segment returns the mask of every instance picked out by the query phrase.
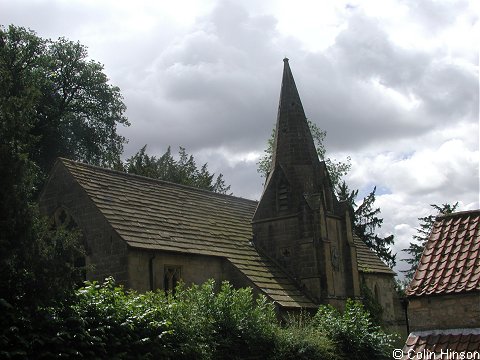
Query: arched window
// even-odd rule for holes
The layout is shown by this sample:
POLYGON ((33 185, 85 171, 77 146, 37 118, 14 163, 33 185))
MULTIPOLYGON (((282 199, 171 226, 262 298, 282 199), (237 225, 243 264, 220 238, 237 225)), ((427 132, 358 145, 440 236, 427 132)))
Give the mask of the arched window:
POLYGON ((181 268, 177 266, 165 266, 164 269, 164 290, 166 293, 171 292, 173 296, 174 295, 176 287, 181 278, 181 268))
MULTIPOLYGON (((55 212, 53 217, 54 227, 66 229, 72 231, 78 229, 78 225, 77 224, 67 209, 63 207, 59 207, 55 212)), ((83 250, 83 254, 78 254, 73 260, 74 267, 80 271, 80 284, 78 285, 83 285, 83 282, 87 280, 87 270, 86 272, 88 262, 87 258, 90 254, 90 251, 82 235, 80 241, 84 248, 83 250)))

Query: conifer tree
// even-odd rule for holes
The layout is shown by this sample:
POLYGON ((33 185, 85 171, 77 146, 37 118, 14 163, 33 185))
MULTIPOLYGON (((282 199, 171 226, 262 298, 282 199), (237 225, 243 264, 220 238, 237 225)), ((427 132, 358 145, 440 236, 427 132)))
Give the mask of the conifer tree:
POLYGON ((430 205, 436 212, 427 216, 418 218, 419 222, 419 226, 417 229, 417 234, 413 236, 414 241, 411 242, 408 248, 402 250, 410 255, 410 257, 402 260, 411 266, 408 270, 404 271, 406 279, 409 283, 412 280, 421 257, 425 246, 433 227, 436 217, 440 215, 444 215, 454 213, 458 206, 458 201, 454 205, 446 203, 441 205, 432 204, 430 205))
POLYGON ((178 160, 175 159, 171 153, 170 146, 165 153, 158 158, 154 156, 149 156, 146 152, 147 145, 145 145, 134 155, 126 160, 124 167, 126 172, 172 182, 184 185, 196 187, 219 193, 225 194, 230 190, 230 186, 225 184, 222 173, 216 177, 208 171, 207 162, 198 169, 193 155, 187 154, 186 149, 182 147, 179 148, 178 160))
POLYGON ((354 190, 350 191, 344 180, 338 187, 338 192, 339 200, 348 202, 354 210, 354 231, 364 242, 368 247, 372 250, 392 269, 396 264, 396 254, 392 253, 392 247, 394 243, 394 235, 383 237, 379 236, 377 230, 383 225, 383 219, 378 217, 381 212, 380 208, 374 206, 375 200, 376 186, 363 200, 358 207, 355 201, 358 194, 358 190, 354 190))

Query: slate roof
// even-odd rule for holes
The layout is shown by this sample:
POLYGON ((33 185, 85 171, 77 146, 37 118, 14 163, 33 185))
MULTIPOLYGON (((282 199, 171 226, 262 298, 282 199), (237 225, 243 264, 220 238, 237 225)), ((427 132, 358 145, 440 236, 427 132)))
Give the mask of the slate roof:
MULTIPOLYGON (((115 230, 131 247, 138 248, 223 257, 229 261, 270 298, 284 307, 316 307, 316 305, 300 291, 291 278, 269 259, 258 253, 251 242, 252 236, 251 220, 258 202, 232 196, 218 194, 208 191, 80 163, 65 159, 58 159, 85 191, 115 230)), ((357 262, 360 271, 378 273, 395 274, 355 235, 354 242, 357 248, 357 262)))
POLYGON ((88 165, 64 159, 58 160, 64 165, 86 192, 114 229, 131 247, 148 249, 174 251, 183 253, 216 256, 226 258, 272 300, 284 307, 317 307, 296 286, 292 280, 272 262, 257 253, 250 241, 252 237, 251 219, 258 202, 237 197, 224 195, 194 188, 88 165))
POLYGON ((480 290, 480 210, 460 212, 437 217, 414 276, 406 291, 406 296, 438 295, 468 292, 480 290))
POLYGON ((476 328, 474 329, 464 329, 436 330, 413 333, 410 334, 403 349, 403 359, 412 359, 417 358, 416 354, 420 354, 418 358, 433 359, 441 359, 480 358, 480 353, 473 357, 467 357, 469 355, 476 355, 472 353, 480 350, 480 329, 476 328), (461 357, 462 352, 465 357, 461 357))
POLYGON ((395 272, 386 265, 358 236, 354 234, 353 237, 355 247, 356 245, 357 255, 357 264, 359 272, 370 273, 382 273, 391 275, 395 275, 395 272))

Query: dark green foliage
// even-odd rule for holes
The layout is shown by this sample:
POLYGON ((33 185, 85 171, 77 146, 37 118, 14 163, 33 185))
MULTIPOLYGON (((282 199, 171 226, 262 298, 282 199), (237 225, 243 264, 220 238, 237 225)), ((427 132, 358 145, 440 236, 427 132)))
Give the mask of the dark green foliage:
POLYGON ((376 298, 374 293, 369 289, 365 282, 362 279, 360 287, 362 298, 362 303, 365 309, 370 315, 372 323, 376 325, 380 326, 382 321, 383 309, 381 305, 376 298))
POLYGON ((285 359, 298 360, 321 359, 330 360, 343 359, 345 358, 331 339, 315 325, 311 314, 303 311, 297 314, 288 314, 287 320, 285 325, 281 327, 277 327, 275 352, 271 358, 281 360, 285 359))
POLYGON ((420 225, 417 229, 417 233, 414 237, 414 241, 411 242, 408 248, 403 250, 411 256, 403 260, 411 266, 407 271, 403 271, 408 284, 412 280, 429 236, 437 216, 454 213, 458 206, 458 202, 452 205, 447 203, 440 206, 435 204, 430 205, 435 211, 435 213, 425 217, 418 218, 420 225))
POLYGON ((63 38, 53 41, 40 38, 33 31, 11 25, 6 29, 0 27, 0 116, 2 139, 17 152, 29 152, 29 157, 44 174, 48 172, 57 157, 61 156, 98 165, 112 166, 119 161, 125 139, 116 132, 117 124, 129 125, 123 114, 125 109, 119 89, 109 84, 101 64, 87 59, 88 55, 85 47, 79 43, 72 42, 63 38))
POLYGON ((79 273, 73 265, 82 252, 77 235, 62 229, 55 229, 40 216, 35 201, 38 192, 57 155, 96 164, 113 166, 119 159, 125 139, 116 133, 116 124, 129 124, 123 114, 125 108, 118 88, 109 85, 107 77, 102 73, 103 67, 94 61, 88 61, 86 48, 80 44, 61 39, 54 41, 42 39, 32 31, 11 25, 7 28, 0 26, 0 171, 2 178, 0 189, 0 298, 16 305, 34 306, 46 303, 69 292, 78 279, 79 273))
POLYGON ((15 354, 23 354, 25 358, 105 358, 128 359, 221 359, 262 358, 273 347, 275 316, 273 306, 262 297, 254 301, 250 288, 235 290, 227 283, 223 283, 218 293, 214 292, 215 285, 212 280, 200 286, 177 288, 175 297, 165 295, 163 291, 141 294, 126 291, 109 278, 104 284, 90 283, 78 291, 71 303, 64 303, 60 306, 43 308, 35 314, 27 315, 13 308, 7 303, 0 303, 10 318, 5 318, 0 337, 1 358, 13 358, 15 354))
POLYGON ((368 315, 358 303, 348 302, 344 315, 328 306, 322 306, 314 317, 304 313, 291 318, 284 326, 280 326, 276 318, 274 306, 263 297, 254 299, 251 289, 234 289, 226 281, 218 289, 212 280, 200 286, 186 287, 182 284, 178 287, 174 297, 161 291, 141 294, 126 291, 110 278, 103 284, 88 283, 67 301, 57 303, 53 306, 41 307, 33 311, 13 306, 4 300, 0 300, 0 359, 47 359, 54 358, 77 359, 85 358, 92 359, 255 359, 318 359, 322 360, 365 359, 382 359, 392 340, 371 324, 368 315))
MULTIPOLYGON (((331 181, 334 187, 339 183, 342 177, 348 173, 351 167, 350 158, 349 156, 346 162, 342 162, 330 158, 326 158, 326 150, 324 145, 324 141, 326 136, 326 131, 319 128, 315 123, 308 119, 307 122, 315 144, 317 154, 320 160, 325 162, 328 169, 331 181)), ((267 142, 267 147, 264 151, 264 154, 257 163, 257 172, 261 174, 261 176, 266 178, 270 170, 275 139, 275 128, 274 126, 270 137, 267 142)))
POLYGON ((390 235, 385 237, 380 237, 376 232, 382 225, 383 219, 378 217, 381 211, 380 208, 374 208, 376 187, 365 197, 358 207, 355 201, 358 194, 358 190, 350 191, 344 180, 343 183, 338 186, 339 200, 348 202, 354 210, 354 231, 364 242, 368 247, 372 250, 392 269, 396 263, 396 254, 392 253, 392 247, 394 243, 394 235, 390 235))
POLYGON ((180 147, 178 161, 172 156, 170 146, 167 150, 161 157, 149 156, 146 152, 147 144, 134 155, 125 161, 124 170, 129 173, 135 174, 176 183, 184 185, 191 186, 219 193, 226 194, 231 188, 225 184, 222 174, 219 174, 214 180, 215 174, 210 174, 207 168, 207 164, 202 165, 202 167, 198 168, 192 155, 187 154, 185 148, 180 147))
POLYGON ((363 199, 362 204, 355 209, 355 233, 364 241, 366 245, 376 253, 389 267, 393 268, 396 263, 396 254, 392 253, 391 247, 394 243, 394 234, 383 238, 377 235, 376 230, 382 226, 383 219, 379 218, 380 208, 374 208, 376 187, 363 199))
POLYGON ((80 274, 74 266, 75 259, 81 255, 82 251, 78 241, 78 234, 67 232, 63 229, 53 229, 49 223, 39 215, 37 206, 33 203, 32 198, 35 186, 38 182, 38 169, 34 163, 28 159, 27 154, 15 152, 11 145, 3 143, 0 147, 0 171, 2 175, 2 185, 0 191, 0 299, 17 304, 28 305, 47 302, 56 297, 62 297, 79 279, 80 274))

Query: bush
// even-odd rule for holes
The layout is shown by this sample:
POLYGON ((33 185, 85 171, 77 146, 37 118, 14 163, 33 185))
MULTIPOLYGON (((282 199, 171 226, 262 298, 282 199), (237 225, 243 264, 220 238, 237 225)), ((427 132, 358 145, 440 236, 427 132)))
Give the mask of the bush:
POLYGON ((271 357, 272 360, 295 360, 307 360, 311 359, 328 360, 344 359, 338 352, 333 342, 322 332, 313 325, 312 316, 308 313, 302 311, 298 314, 288 314, 285 326, 277 327, 275 352, 271 357))
POLYGON ((361 303, 348 299, 345 310, 343 314, 331 306, 321 306, 313 319, 313 323, 316 328, 325 334, 337 344, 344 354, 347 354, 349 359, 389 359, 391 354, 391 350, 393 343, 393 336, 384 333, 379 326, 373 325, 369 313, 365 311, 361 303))
POLYGON ((83 358, 94 359, 112 358, 121 359, 316 359, 324 360, 361 359, 384 359, 391 339, 371 324, 368 313, 357 303, 349 301, 343 315, 330 306, 322 306, 315 316, 305 313, 290 317, 282 327, 277 321, 274 306, 263 297, 255 299, 250 288, 235 289, 226 281, 217 289, 214 281, 188 287, 181 285, 176 289, 175 296, 160 291, 141 294, 125 290, 114 282, 111 277, 102 284, 88 282, 70 299, 49 307, 38 308, 33 311, 13 306, 0 298, 0 358, 11 359, 47 359, 54 358, 77 359, 83 358))
POLYGON ((175 293, 175 297, 169 296, 166 317, 171 320, 175 342, 181 349, 176 355, 177 357, 192 358, 240 359, 245 357, 254 358, 264 358, 266 352, 270 351, 273 345, 275 314, 273 305, 268 302, 265 297, 260 297, 255 301, 250 288, 235 289, 227 282, 223 282, 219 291, 215 293, 215 281, 209 281, 200 286, 196 285, 187 288, 183 285, 179 286, 175 293))

